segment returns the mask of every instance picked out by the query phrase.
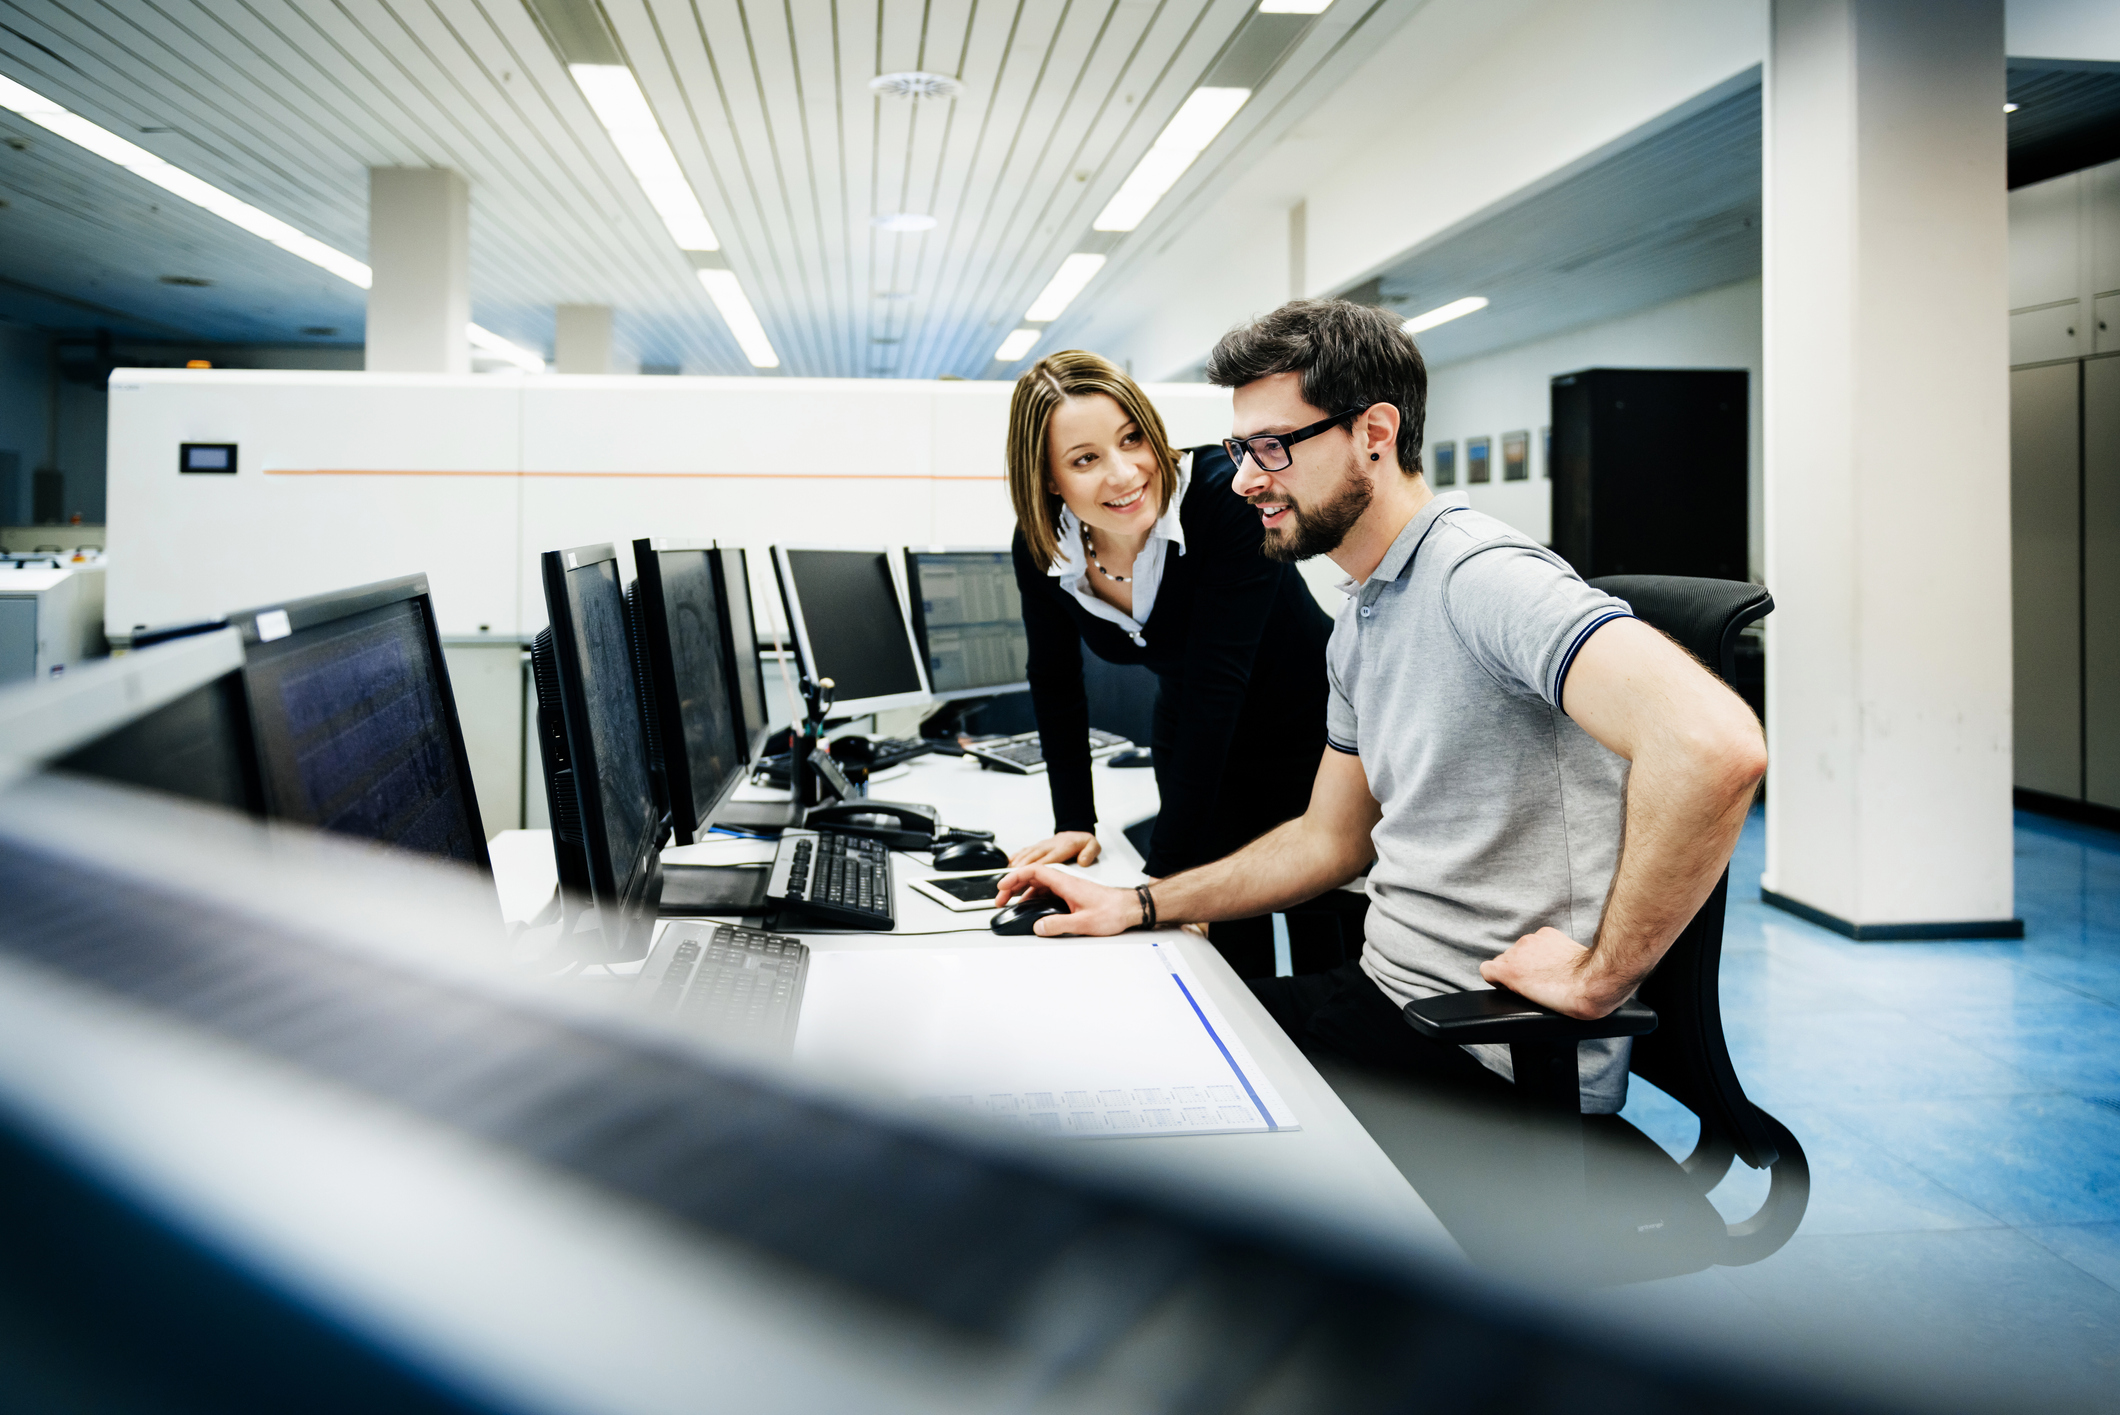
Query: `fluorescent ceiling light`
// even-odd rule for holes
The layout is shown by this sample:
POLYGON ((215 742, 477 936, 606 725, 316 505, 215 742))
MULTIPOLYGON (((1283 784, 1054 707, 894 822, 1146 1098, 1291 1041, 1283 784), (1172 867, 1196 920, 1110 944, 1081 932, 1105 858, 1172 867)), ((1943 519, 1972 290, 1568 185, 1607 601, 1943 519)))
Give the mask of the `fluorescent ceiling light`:
POLYGON ((1029 308, 1024 317, 1026 321, 1049 322, 1057 318, 1106 262, 1106 255, 1076 252, 1067 256, 1059 269, 1029 308))
POLYGON ((1251 96, 1249 88, 1196 88, 1092 224, 1099 231, 1134 231, 1154 206, 1251 96))
POLYGON ((1333 0, 1263 0, 1258 7, 1258 13, 1312 15, 1321 13, 1330 6, 1333 0))
POLYGON ((720 244, 631 70, 623 65, 569 64, 569 72, 678 246, 687 251, 716 251, 720 244))
POLYGON ((779 359, 733 270, 702 269, 696 272, 749 362, 757 368, 778 368, 779 359))
POLYGON ((877 214, 870 218, 870 224, 879 229, 894 232, 920 232, 932 229, 937 225, 937 219, 931 215, 912 213, 877 214))
POLYGON ((2003 108, 2005 114, 2013 113, 2019 110, 2020 105, 2014 102, 2006 102, 2003 108))
POLYGON ((539 355, 473 323, 467 326, 467 338, 472 347, 529 372, 542 374, 546 369, 546 363, 539 355))
POLYGON ((1039 340, 1043 331, 1032 328, 1018 328, 1009 334, 996 351, 995 358, 998 362, 1011 363, 1021 360, 1039 340))
POLYGON ((0 76, 0 105, 255 235, 366 290, 373 276, 368 265, 311 237, 284 222, 185 171, 9 79, 0 76))
POLYGON ((1486 297, 1466 297, 1454 301, 1408 319, 1402 325, 1403 330, 1410 334, 1416 334, 1486 308, 1490 302, 1486 297))

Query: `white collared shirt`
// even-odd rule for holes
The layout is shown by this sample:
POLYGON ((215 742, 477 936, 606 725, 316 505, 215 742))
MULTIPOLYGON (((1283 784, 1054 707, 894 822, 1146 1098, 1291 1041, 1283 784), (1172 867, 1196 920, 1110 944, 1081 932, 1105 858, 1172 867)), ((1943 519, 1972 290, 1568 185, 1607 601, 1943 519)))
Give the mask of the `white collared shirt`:
POLYGON ((1179 454, 1176 493, 1159 517, 1144 548, 1135 558, 1131 575, 1134 615, 1130 615, 1095 595, 1088 582, 1091 570, 1083 543, 1081 521, 1063 504, 1058 523, 1059 557, 1048 571, 1087 613, 1117 625, 1139 646, 1145 647, 1144 624, 1151 615, 1165 565, 1168 546, 1175 546, 1177 554, 1185 554, 1185 539, 1179 512, 1189 485, 1190 451, 1179 454))

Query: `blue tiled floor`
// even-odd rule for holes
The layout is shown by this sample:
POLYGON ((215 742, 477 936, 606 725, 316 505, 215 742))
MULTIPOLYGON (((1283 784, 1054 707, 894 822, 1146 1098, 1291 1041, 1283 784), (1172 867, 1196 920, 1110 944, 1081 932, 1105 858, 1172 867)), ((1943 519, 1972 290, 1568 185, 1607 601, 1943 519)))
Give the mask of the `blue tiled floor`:
MULTIPOLYGON (((2120 1409, 2120 835, 2020 813, 2016 830, 2016 900, 2028 932, 2022 943, 1854 944, 1761 903, 1758 890, 1764 847, 1763 814, 1754 812, 1734 862, 1721 984, 1726 1028, 1736 1069, 1751 1097, 1789 1126, 1806 1148, 1814 1183, 1809 1213, 1794 1240, 1762 1263, 1644 1285, 1613 1298, 1640 1317, 1701 1311, 1727 1327, 1749 1322, 1845 1363, 1890 1354, 1889 1365, 1924 1369, 1942 1386, 2012 1402, 2120 1409)), ((1625 1116, 1682 1155, 1695 1137, 1691 1115, 1637 1081, 1625 1116)), ((1732 1221, 1756 1208, 1765 1182, 1740 1165, 1711 1197, 1732 1221)))

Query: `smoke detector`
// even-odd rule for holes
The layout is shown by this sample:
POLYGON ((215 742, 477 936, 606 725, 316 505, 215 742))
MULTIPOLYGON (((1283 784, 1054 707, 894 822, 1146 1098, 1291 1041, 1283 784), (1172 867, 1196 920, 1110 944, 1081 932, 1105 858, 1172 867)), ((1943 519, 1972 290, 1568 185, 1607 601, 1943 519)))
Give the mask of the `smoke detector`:
POLYGON ((911 98, 953 98, 962 94, 964 86, 959 80, 946 75, 922 71, 908 71, 881 75, 871 80, 869 85, 872 91, 881 95, 911 98))

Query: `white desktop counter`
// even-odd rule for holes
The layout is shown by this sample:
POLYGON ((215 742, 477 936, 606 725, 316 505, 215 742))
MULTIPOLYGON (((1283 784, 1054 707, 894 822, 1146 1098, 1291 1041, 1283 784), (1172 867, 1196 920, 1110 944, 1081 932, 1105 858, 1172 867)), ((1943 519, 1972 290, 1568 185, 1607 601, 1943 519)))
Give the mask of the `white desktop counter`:
MULTIPOLYGON (((1151 1185, 1278 1208, 1319 1226, 1424 1256, 1459 1255, 1458 1246, 1403 1176, 1210 944, 1195 934, 1175 929, 1127 937, 1173 945, 1267 1079, 1295 1113, 1300 1129, 1244 1134, 1149 1135, 1091 1142, 1054 1140, 1055 1145, 1096 1143, 1101 1163, 1113 1161, 1151 1185)), ((875 797, 933 804, 947 825, 993 830, 1005 853, 1051 832, 1046 778, 983 770, 969 758, 928 757, 878 775, 869 788, 875 797)), ((948 911, 909 886, 934 871, 925 853, 895 854, 897 932, 886 934, 796 934, 815 952, 882 949, 1050 946, 1049 938, 1003 938, 979 930, 988 915, 948 911)), ((1086 873, 1122 885, 1140 880, 1140 857, 1120 832, 1157 809, 1152 770, 1111 768, 1100 761, 1093 769, 1104 857, 1086 873)), ((505 831, 491 841, 490 851, 505 918, 528 919, 550 899, 555 875, 549 836, 545 831, 505 831)), ((733 838, 664 852, 670 863, 729 864, 771 858, 771 844, 733 838)), ((747 786, 743 796, 765 797, 769 794, 747 786)))

